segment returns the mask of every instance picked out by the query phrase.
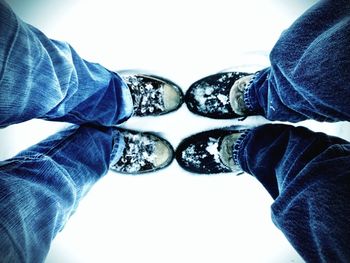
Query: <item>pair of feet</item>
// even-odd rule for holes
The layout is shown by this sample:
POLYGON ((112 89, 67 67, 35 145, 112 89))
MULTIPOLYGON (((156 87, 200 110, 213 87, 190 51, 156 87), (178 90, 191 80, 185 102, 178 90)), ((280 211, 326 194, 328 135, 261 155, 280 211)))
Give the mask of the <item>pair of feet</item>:
MULTIPOLYGON (((119 73, 129 88, 132 96, 134 108, 134 116, 159 116, 175 111, 185 102, 190 111, 201 116, 218 119, 230 119, 248 115, 249 111, 244 101, 244 91, 254 76, 246 73, 234 72, 220 73, 206 77, 192 84, 184 96, 181 89, 174 83, 158 76, 127 71, 119 73)), ((169 142, 153 133, 147 132, 139 132, 118 128, 117 130, 121 136, 125 146, 122 154, 111 161, 110 168, 117 172, 129 174, 137 174, 151 172, 161 169, 169 165, 175 157, 182 168, 191 172, 208 174, 239 171, 239 167, 235 163, 233 159, 233 146, 244 131, 238 128, 224 129, 219 129, 200 133, 187 138, 182 141, 175 151, 169 142)))

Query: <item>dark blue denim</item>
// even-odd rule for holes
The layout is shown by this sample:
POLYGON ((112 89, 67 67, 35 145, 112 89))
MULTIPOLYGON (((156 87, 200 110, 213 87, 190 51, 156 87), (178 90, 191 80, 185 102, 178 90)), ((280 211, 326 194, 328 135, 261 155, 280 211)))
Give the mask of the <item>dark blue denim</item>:
POLYGON ((350 120, 350 113, 349 109, 350 101, 349 91, 350 85, 350 0, 336 0, 334 1, 321 1, 310 9, 298 19, 293 24, 289 29, 283 32, 270 54, 271 66, 257 73, 254 80, 247 93, 246 99, 250 102, 252 112, 263 115, 270 120, 296 122, 308 119, 333 122, 337 121, 350 120))
POLYGON ((279 228, 302 257, 308 262, 350 262, 350 143, 344 140, 321 133, 315 133, 303 127, 296 127, 287 125, 269 124, 254 129, 246 135, 242 142, 238 156, 239 162, 243 170, 258 179, 274 199, 272 207, 272 218, 275 225, 279 228))
MULTIPOLYGON (((272 207, 272 220, 307 262, 350 262, 350 142, 320 133, 315 133, 305 128, 297 128, 287 125, 273 125, 269 124, 253 129, 245 135, 237 146, 237 161, 245 171, 258 179, 274 199, 272 207)), ((320 1, 299 18, 290 28, 283 33, 270 54, 271 66, 257 73, 252 83, 245 92, 245 98, 252 113, 260 114, 271 120, 296 122, 307 119, 314 119, 320 121, 350 121, 350 1, 320 1)))

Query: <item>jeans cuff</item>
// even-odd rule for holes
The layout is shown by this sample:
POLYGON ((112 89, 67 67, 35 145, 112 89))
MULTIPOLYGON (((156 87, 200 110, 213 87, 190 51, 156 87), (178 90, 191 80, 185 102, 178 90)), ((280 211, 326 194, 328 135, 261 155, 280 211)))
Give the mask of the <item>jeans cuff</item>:
POLYGON ((241 167, 239 160, 239 156, 242 149, 243 149, 243 145, 245 144, 245 140, 247 136, 250 131, 251 130, 245 130, 237 140, 233 146, 233 153, 232 151, 233 156, 233 160, 234 164, 240 167, 241 167))
POLYGON ((110 162, 111 164, 117 162, 120 158, 122 155, 125 148, 125 142, 123 138, 123 135, 120 133, 118 129, 114 129, 112 133, 113 139, 113 146, 110 157, 110 162))
POLYGON ((114 73, 114 77, 117 78, 120 83, 121 95, 121 105, 118 107, 121 109, 119 113, 118 120, 117 124, 120 124, 128 120, 132 115, 134 110, 133 107, 133 102, 130 90, 128 86, 120 75, 115 72, 112 72, 113 75, 114 73))
POLYGON ((250 114, 256 114, 260 112, 261 111, 260 108, 261 108, 258 102, 257 95, 256 97, 255 91, 256 81, 260 79, 260 77, 261 71, 257 71, 259 72, 256 72, 248 84, 245 88, 243 97, 245 105, 247 108, 250 114))

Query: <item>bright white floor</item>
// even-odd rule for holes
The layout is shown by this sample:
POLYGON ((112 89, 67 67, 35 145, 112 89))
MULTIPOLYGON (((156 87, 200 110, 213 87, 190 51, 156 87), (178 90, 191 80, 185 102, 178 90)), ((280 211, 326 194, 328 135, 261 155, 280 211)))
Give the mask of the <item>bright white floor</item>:
MULTIPOLYGON (((53 243, 46 263, 107 263, 111 262, 132 263, 146 262, 159 263, 169 262, 194 263, 257 262, 262 263, 303 262, 281 233, 270 220, 270 205, 274 202, 256 180, 248 175, 236 177, 228 175, 212 176, 194 176, 181 170, 175 162, 162 172, 144 176, 132 177, 110 173, 99 182, 81 203, 79 209, 53 243)), ((51 0, 27 1, 25 5, 18 0, 21 6, 18 11, 25 20, 37 26, 52 38, 69 41, 85 59, 101 63, 111 69, 141 68, 157 72, 172 79, 185 89, 194 81, 204 76, 229 67, 258 69, 267 64, 267 54, 283 30, 315 1, 244 0, 240 1, 226 0, 207 1, 181 0, 174 1, 147 0, 110 1, 104 0, 51 0)), ((178 112, 161 118, 131 119, 125 126, 132 128, 159 131, 175 146, 186 136, 210 128, 234 124, 234 121, 219 121, 196 117, 183 106, 178 112)), ((0 158, 5 159, 61 128, 62 124, 35 120, 0 130, 1 142, 0 158)), ((349 138, 349 127, 348 123, 334 124, 319 124, 312 122, 307 124, 314 129, 349 138)), ((252 118, 247 121, 251 123, 262 120, 252 118)))

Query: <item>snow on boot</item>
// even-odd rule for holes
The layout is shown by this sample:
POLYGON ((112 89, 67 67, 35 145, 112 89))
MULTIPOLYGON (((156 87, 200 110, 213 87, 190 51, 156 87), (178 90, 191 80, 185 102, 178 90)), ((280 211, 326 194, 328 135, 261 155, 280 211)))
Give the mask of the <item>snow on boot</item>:
POLYGON ((234 126, 225 128, 212 130, 199 133, 191 136, 183 140, 178 147, 176 151, 176 160, 182 168, 192 173, 205 174, 227 173, 232 172, 237 173, 241 172, 240 167, 234 164, 232 159, 233 153, 233 148, 234 144, 245 131, 245 128, 241 126, 234 126))
POLYGON ((172 161, 174 157, 174 151, 169 142, 153 133, 147 132, 140 132, 118 128, 114 131, 120 134, 115 136, 122 136, 122 142, 118 141, 118 145, 115 146, 119 148, 122 143, 124 147, 122 154, 118 154, 111 160, 110 169, 117 172, 127 174, 139 174, 153 172, 167 167, 172 161))
POLYGON ((134 108, 134 116, 157 116, 169 113, 178 109, 183 104, 183 92, 177 85, 169 80, 157 76, 134 71, 122 71, 118 72, 128 86, 130 90, 132 97, 134 108))
MULTIPOLYGON (((208 76, 204 78, 193 83, 187 91, 185 95, 185 101, 187 106, 190 111, 196 114, 206 117, 218 119, 230 119, 240 117, 237 113, 235 113, 231 106, 230 99, 230 92, 236 81, 246 76, 251 75, 250 73, 234 72, 224 72, 208 76)), ((233 94, 232 97, 236 97, 233 94)))

